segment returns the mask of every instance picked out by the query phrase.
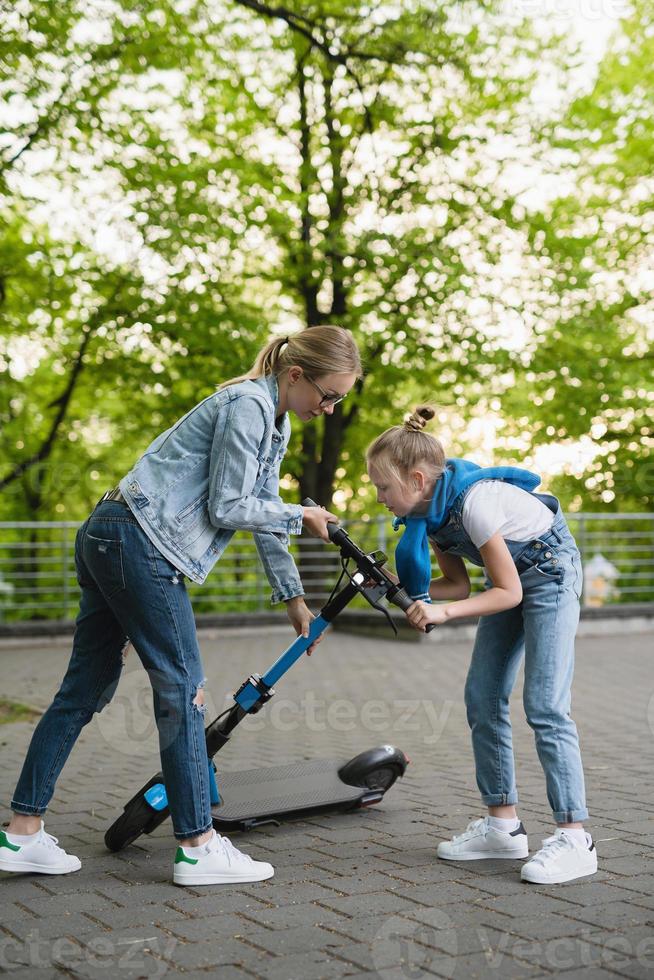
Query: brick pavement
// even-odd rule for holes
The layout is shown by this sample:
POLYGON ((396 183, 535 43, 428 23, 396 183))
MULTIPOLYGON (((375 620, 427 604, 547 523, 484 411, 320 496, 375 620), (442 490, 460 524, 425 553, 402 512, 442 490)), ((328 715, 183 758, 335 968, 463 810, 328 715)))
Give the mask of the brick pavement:
MULTIPOLYGON (((157 977, 181 974, 288 980, 338 977, 428 980, 431 976, 496 978, 565 976, 567 980, 654 977, 654 783, 653 779, 654 683, 651 634, 625 631, 613 636, 600 622, 600 634, 579 637, 573 713, 582 737, 592 832, 598 844, 601 871, 591 879, 548 888, 519 882, 519 862, 445 863, 434 858, 437 842, 482 813, 475 785, 462 693, 470 646, 468 632, 435 633, 421 643, 332 634, 281 681, 272 704, 242 725, 220 761, 224 770, 332 755, 345 759, 372 745, 393 742, 410 754, 412 767, 379 807, 347 815, 325 815, 233 836, 236 844, 277 867, 272 881, 246 886, 182 889, 171 885, 173 844, 167 824, 117 855, 105 852, 102 835, 125 801, 158 766, 146 678, 132 652, 115 700, 85 731, 61 777, 46 827, 83 860, 79 874, 58 878, 1 875, 0 970, 16 977, 157 977)), ((228 630, 201 634, 212 716, 250 670, 264 670, 288 642, 286 629, 268 625, 264 632, 228 630)), ((31 646, 2 644, 3 694, 42 707, 48 704, 68 658, 68 640, 62 638, 31 646)), ((521 811, 533 850, 550 830, 543 777, 528 728, 522 716, 518 685, 513 710, 521 811)), ((0 727, 2 799, 8 803, 33 725, 21 723, 0 727)))

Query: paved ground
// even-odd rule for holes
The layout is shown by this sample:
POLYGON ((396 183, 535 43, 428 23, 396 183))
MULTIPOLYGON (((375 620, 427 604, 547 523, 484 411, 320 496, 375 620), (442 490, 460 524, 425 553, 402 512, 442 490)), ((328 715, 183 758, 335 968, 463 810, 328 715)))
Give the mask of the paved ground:
MULTIPOLYGON (((330 635, 311 659, 304 658, 282 682, 269 708, 243 725, 221 760, 224 770, 332 754, 346 759, 364 748, 391 741, 411 755, 412 765, 381 806, 352 814, 327 816, 232 836, 238 845, 276 866, 273 880, 251 886, 181 889, 171 884, 174 847, 167 825, 115 856, 103 849, 103 832, 144 779, 158 768, 147 688, 133 652, 115 700, 86 730, 61 777, 46 827, 84 861, 80 873, 62 878, 1 875, 0 969, 18 977, 155 977, 185 973, 233 978, 258 977, 283 980, 342 977, 426 980, 430 977, 539 977, 562 973, 568 978, 654 977, 654 681, 651 633, 611 633, 601 623, 602 636, 580 636, 573 713, 581 733, 593 833, 599 849, 600 871, 593 879, 550 888, 520 883, 518 862, 445 863, 435 858, 436 844, 480 814, 461 694, 471 644, 466 630, 435 635, 420 643, 330 635)), ((252 632, 207 633, 202 637, 212 714, 223 706, 223 692, 233 690, 252 669, 263 670, 286 645, 287 631, 267 626, 264 638, 252 632)), ((45 708, 67 661, 66 640, 56 640, 48 647, 2 646, 2 694, 45 708)), ((533 851, 550 829, 543 778, 517 696, 513 707, 521 808, 533 851)), ((9 801, 33 725, 19 722, 0 728, 2 800, 9 801)))

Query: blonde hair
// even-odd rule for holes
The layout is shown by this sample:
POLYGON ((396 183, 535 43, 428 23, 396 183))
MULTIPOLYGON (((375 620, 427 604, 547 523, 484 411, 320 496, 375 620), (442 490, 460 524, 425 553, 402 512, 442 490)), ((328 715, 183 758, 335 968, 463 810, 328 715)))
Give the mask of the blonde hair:
POLYGON ((217 390, 248 380, 252 380, 273 375, 278 376, 292 366, 296 365, 302 368, 306 375, 313 378, 332 373, 354 373, 361 378, 362 370, 360 356, 355 340, 349 330, 333 325, 313 326, 297 333, 284 337, 275 338, 260 350, 250 370, 244 374, 221 383, 217 390))
POLYGON ((435 415, 435 409, 429 405, 419 405, 410 416, 405 419, 402 425, 393 426, 386 430, 369 445, 365 455, 368 466, 372 465, 386 478, 390 478, 404 484, 410 471, 426 464, 431 478, 438 479, 445 470, 445 453, 440 441, 428 433, 422 431, 426 425, 435 415))

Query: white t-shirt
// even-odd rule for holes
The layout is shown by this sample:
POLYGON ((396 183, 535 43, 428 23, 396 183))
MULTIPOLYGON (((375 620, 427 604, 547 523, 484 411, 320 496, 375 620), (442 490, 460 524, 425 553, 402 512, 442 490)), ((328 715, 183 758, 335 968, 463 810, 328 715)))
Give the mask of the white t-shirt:
POLYGON ((532 494, 515 485, 505 482, 491 479, 478 481, 470 490, 465 499, 462 515, 462 525, 475 546, 480 549, 494 534, 499 532, 503 538, 516 541, 527 541, 537 538, 550 528, 554 521, 554 513, 532 494))

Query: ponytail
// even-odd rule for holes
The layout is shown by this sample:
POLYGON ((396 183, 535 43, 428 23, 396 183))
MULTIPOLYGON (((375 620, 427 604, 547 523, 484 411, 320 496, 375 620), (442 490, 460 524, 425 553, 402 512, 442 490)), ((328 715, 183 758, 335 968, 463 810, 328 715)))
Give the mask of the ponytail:
POLYGON ((350 332, 338 326, 326 325, 307 328, 299 333, 273 339, 259 351, 253 365, 247 373, 224 382, 218 386, 218 390, 249 380, 254 380, 273 375, 278 376, 293 365, 300 366, 308 377, 313 378, 332 373, 353 373, 360 377, 362 372, 360 357, 356 343, 350 332))
POLYGON ((435 409, 429 405, 420 405, 404 420, 403 424, 394 426, 386 430, 371 443, 366 452, 366 463, 382 473, 401 483, 405 482, 410 471, 417 468, 427 466, 433 478, 438 479, 445 470, 445 452, 439 440, 422 430, 435 415, 435 409))

